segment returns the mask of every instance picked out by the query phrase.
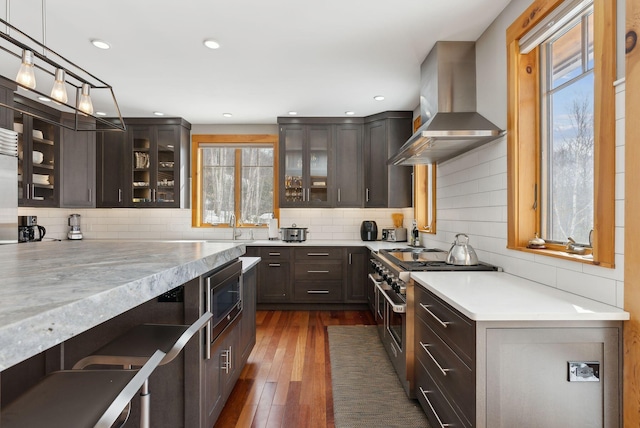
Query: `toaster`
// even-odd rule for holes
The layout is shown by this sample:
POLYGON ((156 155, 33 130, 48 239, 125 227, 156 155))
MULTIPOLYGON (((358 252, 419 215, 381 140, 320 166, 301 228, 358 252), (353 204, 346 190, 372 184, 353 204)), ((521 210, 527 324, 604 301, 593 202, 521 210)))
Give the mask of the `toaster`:
POLYGON ((382 228, 382 236, 381 240, 391 242, 403 242, 407 241, 407 229, 403 227, 398 228, 382 228))

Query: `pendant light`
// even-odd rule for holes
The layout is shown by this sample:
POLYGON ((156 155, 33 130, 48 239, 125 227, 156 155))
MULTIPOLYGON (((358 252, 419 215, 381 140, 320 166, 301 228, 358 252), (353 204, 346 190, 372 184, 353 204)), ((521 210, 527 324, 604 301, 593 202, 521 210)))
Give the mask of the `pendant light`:
POLYGON ((24 49, 22 53, 22 62, 20 67, 16 78, 16 82, 27 88, 32 89, 36 89, 36 82, 34 70, 34 65, 33 52, 29 50, 24 49))
POLYGON ((79 110, 89 115, 92 115, 94 111, 92 102, 90 96, 90 85, 87 83, 83 83, 82 86, 81 93, 78 104, 78 110, 79 110))
POLYGON ((51 91, 51 98, 61 103, 66 104, 68 100, 67 90, 65 84, 65 72, 62 68, 57 68, 55 74, 55 79, 53 87, 51 91))

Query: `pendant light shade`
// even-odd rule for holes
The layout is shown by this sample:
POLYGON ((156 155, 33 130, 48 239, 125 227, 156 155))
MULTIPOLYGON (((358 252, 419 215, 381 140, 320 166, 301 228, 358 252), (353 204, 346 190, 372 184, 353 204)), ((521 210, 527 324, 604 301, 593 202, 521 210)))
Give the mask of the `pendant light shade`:
POLYGON ((65 83, 65 70, 58 68, 55 73, 55 79, 53 87, 51 93, 51 98, 59 102, 64 104, 68 102, 68 97, 66 88, 65 83))
POLYGON ((90 85, 85 82, 82 86, 80 98, 79 97, 78 110, 79 110, 89 115, 92 115, 94 111, 92 102, 90 96, 90 85))
POLYGON ((36 89, 36 82, 34 70, 34 63, 33 52, 25 49, 22 53, 22 62, 17 75, 16 80, 21 85, 30 89, 36 89))

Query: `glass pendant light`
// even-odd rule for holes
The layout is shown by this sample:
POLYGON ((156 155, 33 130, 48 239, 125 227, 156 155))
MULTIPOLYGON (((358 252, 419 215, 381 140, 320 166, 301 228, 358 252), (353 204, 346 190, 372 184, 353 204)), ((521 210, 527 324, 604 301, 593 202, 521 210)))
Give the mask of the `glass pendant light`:
POLYGON ((34 71, 34 63, 33 52, 25 49, 22 54, 22 63, 19 70, 16 78, 16 82, 27 88, 32 89, 36 89, 36 81, 34 71))
POLYGON ((90 86, 87 82, 82 85, 81 93, 78 105, 78 110, 79 110, 89 115, 92 115, 94 111, 92 103, 90 96, 90 86))
POLYGON ((55 74, 55 81, 53 87, 51 91, 51 98, 61 103, 66 104, 68 100, 67 90, 65 84, 65 70, 58 68, 55 74))

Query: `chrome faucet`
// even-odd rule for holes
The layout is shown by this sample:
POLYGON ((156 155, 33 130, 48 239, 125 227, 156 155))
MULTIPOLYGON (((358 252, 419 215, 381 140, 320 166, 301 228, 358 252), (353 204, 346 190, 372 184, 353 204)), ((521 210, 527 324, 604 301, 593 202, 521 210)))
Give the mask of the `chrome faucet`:
MULTIPOLYGON (((232 233, 232 240, 236 240, 238 236, 236 230, 237 226, 236 217, 234 213, 232 213, 230 217, 229 226, 233 228, 232 233)), ((240 236, 242 233, 243 232, 240 232, 240 236)))

